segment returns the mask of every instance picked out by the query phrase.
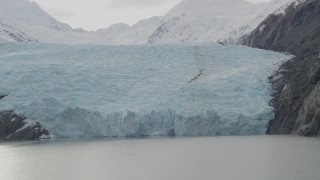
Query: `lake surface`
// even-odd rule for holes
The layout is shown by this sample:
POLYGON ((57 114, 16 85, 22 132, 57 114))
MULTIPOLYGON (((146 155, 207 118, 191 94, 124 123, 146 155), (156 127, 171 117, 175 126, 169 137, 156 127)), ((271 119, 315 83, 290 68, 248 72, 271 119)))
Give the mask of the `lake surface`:
POLYGON ((135 139, 110 139, 88 140, 59 140, 47 142, 32 142, 4 143, 0 144, 0 180, 62 180, 66 179, 81 180, 185 180, 291 180, 319 180, 320 174, 320 138, 306 138, 290 136, 250 136, 248 137, 210 137, 188 138, 157 138, 135 139))

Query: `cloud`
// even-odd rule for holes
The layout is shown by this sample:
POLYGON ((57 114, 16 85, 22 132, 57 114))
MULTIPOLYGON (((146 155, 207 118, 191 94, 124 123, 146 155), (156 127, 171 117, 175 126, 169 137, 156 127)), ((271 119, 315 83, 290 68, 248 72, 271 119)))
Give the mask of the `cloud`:
POLYGON ((272 1, 270 0, 244 0, 252 3, 258 3, 272 1))
POLYGON ((134 7, 145 8, 151 7, 164 6, 170 4, 175 4, 181 0, 110 0, 108 4, 110 7, 119 8, 130 8, 134 7))
POLYGON ((75 16, 73 13, 58 9, 54 8, 46 8, 47 12, 50 14, 56 15, 55 16, 56 18, 61 19, 67 18, 71 18, 75 16))
POLYGON ((154 16, 161 16, 165 14, 177 4, 182 0, 28 0, 31 1, 35 1, 42 7, 51 15, 61 21, 69 24, 73 27, 81 27, 88 30, 95 30, 101 28, 105 28, 115 23, 124 23, 132 25, 136 23, 137 21, 154 16))

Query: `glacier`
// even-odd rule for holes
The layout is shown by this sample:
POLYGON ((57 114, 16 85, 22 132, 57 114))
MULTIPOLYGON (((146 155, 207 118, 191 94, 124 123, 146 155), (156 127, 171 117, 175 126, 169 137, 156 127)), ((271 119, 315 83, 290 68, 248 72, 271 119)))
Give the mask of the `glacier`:
POLYGON ((0 100, 0 110, 13 110, 31 120, 36 120, 54 136, 59 137, 119 137, 152 136, 187 136, 264 134, 270 119, 274 116, 273 109, 267 104, 271 98, 271 90, 267 79, 282 61, 288 60, 292 56, 283 54, 240 46, 223 46, 218 44, 204 43, 157 45, 112 46, 102 45, 69 45, 6 43, 0 45, 0 94, 9 95, 0 100))

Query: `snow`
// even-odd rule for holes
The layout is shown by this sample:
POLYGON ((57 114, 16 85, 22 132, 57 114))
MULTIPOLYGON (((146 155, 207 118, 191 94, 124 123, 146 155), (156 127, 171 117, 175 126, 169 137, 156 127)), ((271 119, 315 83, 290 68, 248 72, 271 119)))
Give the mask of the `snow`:
POLYGON ((259 28, 259 32, 261 33, 264 29, 266 26, 265 24, 263 25, 259 28))
POLYGON ((129 25, 121 23, 117 24, 114 24, 109 27, 105 29, 100 29, 96 32, 98 33, 106 36, 110 36, 110 37, 114 36, 118 33, 129 29, 130 27, 129 25))
POLYGON ((241 37, 250 33, 270 14, 275 13, 279 8, 284 10, 289 2, 293 2, 295 0, 275 0, 270 2, 264 3, 253 4, 240 0, 184 0, 166 15, 162 23, 149 39, 149 43, 163 43, 186 42, 221 42, 236 43, 239 39, 241 37))
POLYGON ((113 25, 105 30, 104 31, 103 36, 99 36, 99 40, 95 40, 95 42, 101 42, 101 44, 114 44, 112 45, 119 44, 144 44, 148 43, 148 39, 152 34, 153 31, 160 25, 161 21, 161 17, 150 17, 152 18, 142 20, 138 22, 134 25, 131 27, 127 26, 123 24, 119 24, 113 25))
POLYGON ((0 0, 0 42, 35 42, 39 41, 44 43, 69 44, 138 44, 147 43, 148 38, 152 33, 160 24, 160 17, 154 17, 140 21, 131 27, 123 24, 116 24, 106 29, 102 29, 96 32, 89 32, 82 29, 73 29, 67 24, 58 21, 41 9, 35 2, 31 2, 24 0, 0 0), (10 33, 15 34, 13 37, 7 34, 10 33), (15 38, 16 36, 21 37, 20 39, 15 38))
POLYGON ((158 45, 148 46, 144 45, 134 46, 76 46, 39 44, 16 44, 12 43, 0 45, 0 76, 0 91, 5 90, 9 95, 0 101, 0 110, 13 110, 17 113, 37 121, 54 136, 61 137, 124 136, 164 136, 175 135, 180 136, 207 135, 254 134, 264 134, 269 120, 273 117, 272 108, 267 105, 270 99, 270 91, 267 77, 277 68, 277 64, 291 57, 273 52, 238 46, 222 46, 215 44, 186 44, 158 45))
POLYGON ((73 29, 68 25, 60 22, 59 22, 49 15, 36 4, 38 3, 33 2, 29 2, 25 0, 0 0, 2 11, 4 11, 8 16, 21 21, 35 25, 39 25, 48 27, 49 28, 53 28, 57 30, 61 30, 64 31, 73 29))
POLYGON ((278 9, 273 13, 277 15, 280 14, 284 14, 287 8, 291 5, 293 5, 293 7, 297 7, 300 3, 307 1, 305 0, 275 0, 275 1, 274 5, 276 6, 281 3, 282 4, 284 4, 279 8, 278 6, 278 9))
POLYGON ((23 120, 24 125, 20 128, 15 131, 15 133, 19 133, 19 132, 24 130, 28 128, 32 128, 32 127, 36 126, 36 124, 34 120, 24 119, 26 120, 23 120))
POLYGON ((41 135, 39 139, 42 140, 44 140, 51 139, 50 135, 43 135, 45 134, 41 135))

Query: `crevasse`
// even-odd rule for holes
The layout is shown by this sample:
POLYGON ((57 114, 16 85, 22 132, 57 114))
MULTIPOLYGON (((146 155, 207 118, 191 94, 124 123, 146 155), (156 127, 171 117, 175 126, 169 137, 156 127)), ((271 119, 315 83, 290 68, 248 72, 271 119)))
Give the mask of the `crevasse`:
POLYGON ((77 46, 38 44, 3 44, 0 48, 0 93, 9 95, 0 101, 0 110, 13 110, 31 119, 37 120, 54 135, 60 137, 117 136, 168 136, 172 135, 183 136, 210 135, 263 134, 266 130, 267 123, 273 116, 272 108, 268 106, 271 92, 267 79, 281 61, 289 59, 287 55, 261 50, 238 46, 225 46, 201 43, 203 44, 193 44, 141 46, 77 46))

